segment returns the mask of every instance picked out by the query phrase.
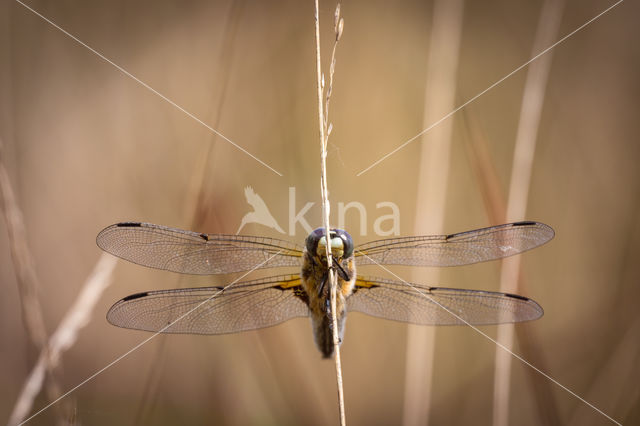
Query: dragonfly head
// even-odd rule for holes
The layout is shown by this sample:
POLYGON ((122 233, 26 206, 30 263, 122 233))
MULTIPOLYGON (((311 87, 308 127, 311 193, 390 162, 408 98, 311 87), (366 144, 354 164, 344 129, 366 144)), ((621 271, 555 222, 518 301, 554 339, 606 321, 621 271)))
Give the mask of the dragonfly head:
MULTIPOLYGON (((329 247, 331 251, 333 258, 340 260, 344 258, 350 258, 353 254, 353 241, 351 237, 346 231, 339 229, 331 229, 330 232, 329 247)), ((324 228, 318 228, 308 235, 305 243, 307 251, 316 255, 321 259, 326 259, 326 253, 327 241, 324 228)))

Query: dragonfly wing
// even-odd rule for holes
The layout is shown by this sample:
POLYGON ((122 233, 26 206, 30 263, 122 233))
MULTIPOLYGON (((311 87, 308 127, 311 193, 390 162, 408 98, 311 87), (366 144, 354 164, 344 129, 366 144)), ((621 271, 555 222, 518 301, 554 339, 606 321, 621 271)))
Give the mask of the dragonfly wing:
POLYGON ((458 325, 467 323, 475 325, 481 325, 518 322, 539 319, 543 314, 543 309, 533 300, 521 296, 496 292, 433 287, 378 278, 357 277, 355 291, 347 300, 347 310, 361 312, 376 317, 422 325, 458 325))
POLYGON ((155 332, 195 334, 224 334, 269 327, 293 318, 308 316, 306 295, 302 289, 299 275, 273 277, 243 282, 229 287, 225 290, 221 287, 210 287, 153 291, 135 294, 120 300, 111 307, 107 315, 108 321, 114 325, 125 328, 155 332))
POLYGON ((355 254, 359 265, 374 264, 406 265, 413 266, 456 266, 475 263, 502 258, 526 251, 548 242, 554 235, 553 229, 547 225, 537 222, 518 222, 454 234, 435 236, 421 236, 386 239, 372 242, 357 247, 355 254))
POLYGON ((285 241, 268 238, 237 235, 203 234, 146 223, 128 222, 108 226, 97 235, 97 245, 105 251, 128 261, 148 267, 189 274, 218 274, 238 272, 271 267, 291 266, 299 267, 302 251, 300 247, 285 241))

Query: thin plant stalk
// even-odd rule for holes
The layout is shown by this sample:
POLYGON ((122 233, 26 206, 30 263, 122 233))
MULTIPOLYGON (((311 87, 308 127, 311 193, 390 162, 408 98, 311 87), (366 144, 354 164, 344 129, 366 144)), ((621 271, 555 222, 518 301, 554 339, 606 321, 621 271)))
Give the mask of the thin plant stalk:
MULTIPOLYGON (((97 264, 92 274, 86 282, 74 305, 70 308, 54 333, 47 338, 37 293, 39 285, 32 255, 26 244, 26 232, 22 213, 16 201, 2 157, 2 144, 0 140, 0 191, 3 209, 11 242, 12 254, 17 275, 26 327, 32 342, 40 351, 37 361, 25 382, 8 421, 9 425, 19 424, 28 414, 48 375, 47 386, 48 398, 54 401, 61 398, 62 393, 54 377, 54 372, 59 365, 62 353, 75 344, 79 329, 86 325, 103 290, 109 285, 112 271, 116 262, 115 258, 105 254, 97 264)), ((72 417, 67 408, 62 408, 61 424, 72 417)))
MULTIPOLYGON (((527 202, 530 186, 531 174, 541 114, 553 51, 533 63, 528 69, 517 132, 507 206, 506 221, 512 221, 524 219, 527 207, 527 202)), ((494 426, 508 425, 509 415, 511 355, 500 348, 496 348, 494 383, 493 422, 494 426)), ((564 5, 564 1, 546 0, 543 5, 533 47, 534 54, 551 43, 556 37, 564 5)), ((520 257, 516 256, 502 260, 500 292, 518 293, 518 279, 520 272, 520 257)), ((498 327, 497 340, 510 349, 513 345, 513 324, 505 324, 498 327)))
MULTIPOLYGON (((491 224, 506 223, 506 195, 490 155, 486 138, 479 125, 472 115, 467 112, 464 117, 468 128, 468 137, 463 138, 466 142, 465 147, 484 200, 484 205, 491 224)), ((560 418, 554 392, 552 392, 553 383, 543 378, 534 370, 529 369, 540 416, 540 421, 546 424, 560 424, 560 418)), ((548 363, 543 353, 539 350, 541 346, 539 337, 532 325, 524 322, 516 330, 521 352, 524 357, 543 371, 549 371, 548 363)), ((520 274, 519 281, 519 286, 523 294, 528 294, 526 278, 520 274)))
MULTIPOLYGON (((436 0, 434 7, 428 57, 428 70, 426 80, 424 122, 430 123, 454 107, 460 42, 462 28, 463 0, 436 0)), ((451 139, 453 121, 442 122, 428 134, 421 147, 416 204, 415 233, 420 234, 443 233, 451 139)), ((403 425, 423 425, 428 423, 431 397, 435 335, 435 329, 409 325, 406 352, 405 391, 403 413, 403 425)), ((438 271, 421 271, 419 281, 438 282, 438 271)))
MULTIPOLYGON (((45 354, 43 358, 44 362, 41 376, 42 378, 37 389, 38 393, 45 378, 45 372, 48 377, 46 381, 46 392, 49 399, 54 400, 62 393, 55 376, 56 371, 50 357, 46 355, 47 349, 47 334, 37 290, 41 287, 35 268, 35 261, 27 243, 27 234, 22 212, 19 206, 11 184, 8 172, 4 162, 4 145, 0 139, 0 207, 4 215, 10 244, 10 249, 20 297, 21 310, 27 335, 32 345, 39 351, 45 354)), ((59 421, 68 416, 68 410, 61 406, 58 410, 59 421)))
MULTIPOLYGON (((214 163, 218 156, 219 138, 218 134, 206 135, 207 139, 204 149, 196 159, 194 170, 190 177, 184 212, 184 216, 193 229, 200 229, 205 223, 208 211, 214 203, 211 194, 215 191, 207 187, 208 182, 216 182, 215 176, 212 176, 212 170, 215 170, 214 163)), ((234 54, 237 41, 237 37, 242 19, 245 6, 245 0, 231 2, 226 15, 220 53, 216 59, 216 63, 221 67, 220 71, 215 73, 216 80, 219 84, 219 95, 216 100, 210 103, 216 106, 207 114, 211 119, 214 128, 219 128, 225 104, 228 99, 230 78, 233 74, 234 54)))
POLYGON ((47 368, 58 366, 63 353, 73 346, 77 340, 79 330, 89 323, 95 307, 104 291, 111 283, 113 270, 118 259, 104 252, 90 275, 85 282, 74 304, 70 307, 57 328, 48 341, 46 346, 41 352, 37 361, 24 385, 15 405, 8 424, 13 425, 20 424, 29 412, 42 386, 47 368))
MULTIPOLYGON (((195 165, 189 179, 182 217, 184 222, 189 224, 189 229, 202 230, 206 231, 207 220, 211 217, 211 208, 216 204, 213 195, 216 191, 211 186, 211 182, 217 182, 213 171, 217 169, 214 162, 218 161, 219 138, 218 134, 207 134, 204 149, 195 158, 195 165)), ((229 82, 233 72, 234 57, 237 41, 237 35, 241 29, 241 24, 246 4, 245 0, 232 1, 226 12, 223 27, 220 52, 216 59, 215 63, 220 65, 220 71, 215 74, 220 94, 210 103, 211 107, 206 116, 211 118, 212 127, 219 128, 225 105, 229 97, 229 82)), ((144 390, 141 397, 135 424, 145 423, 154 409, 153 401, 157 397, 159 378, 153 377, 163 375, 160 358, 166 350, 165 344, 156 345, 154 357, 151 361, 144 390)), ((246 387, 254 393, 248 399, 255 400, 265 397, 257 381, 246 387)), ((184 282, 189 281, 188 277, 182 275, 177 277, 178 287, 184 287, 184 282)), ((251 374, 246 376, 252 380, 257 380, 259 374, 251 374)), ((258 334, 256 344, 265 346, 258 334)), ((247 362, 248 368, 255 368, 255 363, 247 362)), ((166 336, 159 336, 160 340, 164 342, 166 336)), ((299 355, 299 351, 291 351, 292 354, 299 355)), ((298 375, 302 374, 298 367, 298 375)), ((274 380, 279 379, 276 374, 274 380)), ((278 328, 274 332, 279 333, 278 328)))
MULTIPOLYGON (((323 224, 327 241, 326 248, 326 256, 330 285, 332 326, 333 332, 334 356, 338 391, 340 424, 344 426, 346 422, 344 403, 344 395, 339 340, 336 310, 337 284, 337 277, 332 265, 331 245, 329 244, 330 232, 329 216, 330 212, 330 206, 328 198, 328 190, 326 164, 327 150, 326 150, 328 130, 323 104, 324 94, 324 78, 321 67, 319 12, 318 0, 315 0, 315 26, 317 85, 318 109, 318 121, 320 134, 321 156, 321 185, 323 224)), ((331 82, 333 77, 334 64, 334 56, 331 67, 331 82)), ((338 25, 336 23, 336 43, 339 38, 338 25)), ((338 22, 339 14, 339 3, 336 12, 336 22, 338 22)), ((328 107, 331 89, 329 89, 326 102, 328 107)), ((340 28, 342 28, 342 19, 340 22, 340 28)))

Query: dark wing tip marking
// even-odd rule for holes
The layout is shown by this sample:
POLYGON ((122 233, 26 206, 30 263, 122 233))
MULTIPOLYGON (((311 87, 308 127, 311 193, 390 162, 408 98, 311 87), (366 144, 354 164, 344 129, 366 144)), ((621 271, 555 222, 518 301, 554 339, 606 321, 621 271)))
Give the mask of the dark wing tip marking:
POLYGON ((141 227, 142 225, 142 223, 138 222, 121 222, 116 224, 117 227, 141 227))
POLYGON ((515 222, 511 224, 514 226, 533 226, 538 225, 538 222, 532 221, 521 221, 519 222, 515 222))
POLYGON ((544 242, 551 240, 555 235, 555 230, 550 226, 544 223, 535 221, 520 221, 509 224, 513 227, 537 227, 541 229, 546 231, 551 236, 544 242))
POLYGON ((207 234, 203 233, 201 233, 200 236, 203 240, 208 241, 209 241, 209 238, 207 234))
POLYGON ((544 315, 544 309, 534 300, 530 298, 516 294, 507 293, 503 293, 504 296, 518 300, 526 303, 530 306, 537 311, 537 315, 531 317, 524 321, 531 321, 536 320, 540 318, 544 315))
POLYGON ((145 297, 150 294, 148 293, 150 292, 140 292, 142 293, 138 293, 127 296, 122 299, 121 302, 124 302, 140 298, 145 297))
POLYGON ((531 299, 520 295, 508 293, 504 293, 505 296, 508 297, 525 301, 530 301, 531 299))

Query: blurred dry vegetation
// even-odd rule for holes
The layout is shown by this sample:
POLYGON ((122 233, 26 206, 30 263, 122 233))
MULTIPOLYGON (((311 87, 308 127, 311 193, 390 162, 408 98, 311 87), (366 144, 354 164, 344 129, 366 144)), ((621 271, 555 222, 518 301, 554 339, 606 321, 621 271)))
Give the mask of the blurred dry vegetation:
MULTIPOLYGON (((308 202, 316 203, 306 216, 313 228, 321 223, 312 1, 29 1, 29 5, 283 174, 279 177, 18 4, 7 0, 0 3, 0 134, 4 142, 3 158, 25 221, 28 242, 40 280, 39 297, 48 334, 55 329, 100 256, 94 237, 105 226, 123 220, 144 221, 212 233, 235 233, 248 207, 242 190, 249 185, 263 198, 282 227, 288 231, 289 187, 296 187, 296 212, 308 202)), ((538 134, 526 218, 551 224, 558 234, 550 244, 522 256, 522 274, 527 286, 520 291, 543 305, 546 315, 517 334, 515 351, 542 363, 546 372, 624 424, 640 423, 640 261, 640 160, 638 4, 627 1, 554 49, 538 134)), ((78 424, 329 424, 337 422, 334 364, 323 360, 314 345, 308 320, 295 320, 270 329, 227 336, 160 336, 69 396, 78 424)), ((346 26, 340 45, 331 107, 328 172, 334 224, 338 202, 358 201, 368 209, 367 236, 360 236, 358 215, 349 215, 346 225, 358 243, 374 239, 373 220, 389 211, 376 208, 376 202, 393 201, 401 211, 401 235, 414 235, 415 204, 421 144, 418 140, 359 178, 357 173, 422 129, 433 4, 421 1, 349 1, 341 7, 346 26)), ((482 140, 504 196, 507 192, 526 70, 521 71, 454 116, 447 200, 445 230, 453 232, 493 225, 469 146, 482 140)), ((351 314, 342 349, 347 419, 350 424, 396 424, 402 422, 407 325, 351 314)), ((457 106, 529 59, 542 2, 466 1, 455 96, 457 106)), ((494 345, 467 327, 437 328, 430 417, 433 424, 486 424, 492 421, 494 345)), ((138 291, 228 283, 231 278, 182 277, 122 262, 77 343, 63 357, 59 385, 67 390, 142 340, 148 334, 115 328, 105 321, 106 310, 119 298, 138 291)), ((27 339, 5 222, 0 220, 0 419, 7 418, 38 354, 27 339)), ((607 424, 603 417, 515 360, 511 381, 511 422, 522 425, 557 421, 576 424, 607 424)), ((440 286, 498 290, 500 262, 442 270, 440 286)), ((611 1, 567 1, 558 34, 567 34, 610 5, 611 1)), ((329 58, 334 4, 321 2, 324 58, 329 58)), ((258 225, 248 225, 242 232, 302 242, 306 232, 299 225, 292 237, 258 225)), ((30 424, 50 424, 56 411, 47 411, 30 424)), ((34 410, 48 403, 44 393, 35 401, 34 410)), ((385 275, 372 267, 367 274, 385 275)))

